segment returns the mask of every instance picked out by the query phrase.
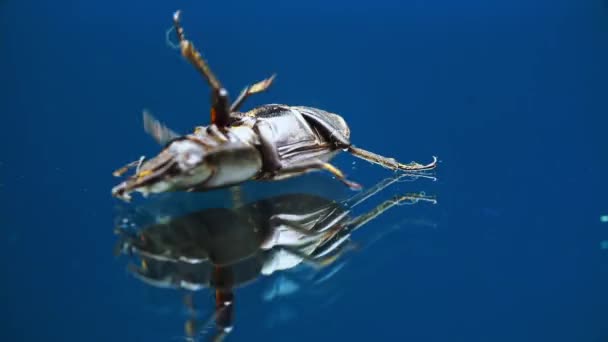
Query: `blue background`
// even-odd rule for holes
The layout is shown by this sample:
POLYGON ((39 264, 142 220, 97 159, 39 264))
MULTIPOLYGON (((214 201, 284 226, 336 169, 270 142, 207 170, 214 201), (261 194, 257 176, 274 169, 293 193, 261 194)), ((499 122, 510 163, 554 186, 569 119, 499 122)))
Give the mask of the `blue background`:
MULTIPOLYGON (((4 341, 168 341, 183 334, 184 313, 178 292, 150 288, 125 273, 125 261, 112 257, 114 212, 118 202, 110 196, 113 169, 144 154, 153 155, 159 148, 141 129, 141 109, 147 108, 174 129, 187 133, 194 125, 208 123, 208 90, 198 74, 164 40, 174 10, 182 9, 186 33, 203 52, 218 76, 234 96, 245 85, 277 72, 278 76, 270 92, 251 99, 246 106, 273 102, 316 106, 342 114, 351 127, 354 144, 407 162, 439 155, 438 182, 420 180, 393 191, 425 190, 438 196, 439 204, 399 207, 371 223, 354 238, 365 242, 397 226, 368 248, 348 256, 348 265, 319 289, 304 286, 295 294, 270 303, 261 301, 261 293, 281 275, 238 290, 237 325, 231 340, 283 340, 516 341, 606 341, 608 337, 608 251, 599 247, 608 237, 608 223, 600 223, 600 216, 608 214, 606 197, 608 86, 608 2, 597 0, 509 0, 329 2, 229 1, 220 2, 118 1, 54 1, 4 0, 0 2, 0 147, 0 226, 1 299, 0 338, 4 341)), ((342 154, 335 163, 367 187, 387 175, 387 171, 342 154)), ((198 293, 199 306, 212 306, 210 293, 198 293)), ((326 174, 300 180, 327 179, 326 174)), ((340 197, 352 194, 337 187, 340 197)))

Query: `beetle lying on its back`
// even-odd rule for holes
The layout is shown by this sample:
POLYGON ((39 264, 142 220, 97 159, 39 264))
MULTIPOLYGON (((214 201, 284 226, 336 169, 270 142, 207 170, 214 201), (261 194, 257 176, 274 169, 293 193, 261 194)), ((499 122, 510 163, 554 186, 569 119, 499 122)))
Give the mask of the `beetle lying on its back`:
POLYGON ((230 103, 228 94, 192 43, 186 39, 180 23, 180 11, 174 14, 174 25, 180 45, 181 53, 201 74, 211 87, 211 125, 196 128, 193 133, 182 136, 167 128, 149 114, 144 111, 144 127, 164 148, 157 156, 144 162, 142 158, 114 172, 118 177, 132 167, 136 167, 136 173, 111 190, 114 196, 128 200, 130 192, 137 191, 145 194, 179 190, 196 191, 222 187, 237 184, 251 179, 274 180, 295 176, 309 171, 324 169, 352 188, 360 188, 358 184, 346 179, 340 170, 329 164, 329 160, 342 149, 358 157, 394 170, 423 171, 435 168, 437 159, 426 165, 417 163, 403 164, 396 161, 353 146, 350 141, 350 131, 343 117, 317 108, 274 104, 260 106, 247 112, 239 112, 240 107, 250 95, 265 91, 274 80, 274 76, 245 88, 234 102, 230 103))

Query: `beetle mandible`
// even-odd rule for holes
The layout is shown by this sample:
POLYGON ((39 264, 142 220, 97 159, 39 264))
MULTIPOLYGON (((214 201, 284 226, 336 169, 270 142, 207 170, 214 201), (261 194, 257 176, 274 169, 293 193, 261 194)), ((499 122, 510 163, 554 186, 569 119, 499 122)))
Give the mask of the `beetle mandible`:
POLYGON ((113 196, 129 201, 131 192, 138 191, 144 195, 169 191, 199 191, 235 185, 250 180, 278 180, 316 170, 326 170, 351 188, 358 189, 360 185, 347 179, 341 171, 328 162, 339 152, 346 151, 355 156, 390 169, 415 172, 435 169, 437 162, 436 156, 430 164, 423 165, 415 162, 404 164, 397 161, 354 146, 350 141, 350 129, 342 116, 317 108, 276 104, 263 105, 246 112, 239 111, 246 99, 253 94, 264 92, 273 82, 274 76, 246 87, 231 104, 226 90, 216 77, 200 53, 186 37, 180 21, 180 10, 173 15, 173 23, 183 57, 193 65, 211 87, 211 125, 197 127, 192 134, 179 135, 144 111, 144 129, 165 147, 157 156, 144 162, 143 157, 137 161, 130 163, 114 172, 114 176, 120 176, 130 168, 136 167, 136 173, 112 189, 113 196))

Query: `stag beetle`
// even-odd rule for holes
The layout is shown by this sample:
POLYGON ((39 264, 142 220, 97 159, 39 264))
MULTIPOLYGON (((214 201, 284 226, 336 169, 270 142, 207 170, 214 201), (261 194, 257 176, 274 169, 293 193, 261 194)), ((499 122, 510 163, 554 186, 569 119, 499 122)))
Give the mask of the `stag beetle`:
MULTIPOLYGON (((436 203, 434 198, 421 193, 399 195, 383 201, 371 210, 357 216, 352 215, 354 208, 389 186, 403 179, 407 175, 401 174, 387 179, 345 200, 335 201, 322 196, 302 193, 289 193, 259 200, 229 208, 207 208, 132 229, 119 228, 115 231, 120 235, 114 253, 132 255, 138 262, 128 264, 129 272, 149 286, 196 291, 212 288, 215 293, 215 312, 208 321, 215 320, 216 337, 223 337, 231 331, 233 325, 234 289, 247 285, 261 276, 267 276, 306 264, 317 270, 333 265, 347 250, 355 248, 351 240, 351 234, 394 206, 408 203, 413 204, 421 201, 436 203)), ((186 325, 186 334, 190 336, 196 335, 201 325, 196 319, 190 319, 186 325)), ((158 212, 148 216, 157 217, 158 212)), ((125 221, 119 217, 117 222, 125 221)))
POLYGON ((231 104, 228 93, 215 76, 201 54, 186 37, 180 22, 180 10, 173 15, 173 24, 183 57, 192 64, 205 79, 211 88, 211 125, 197 127, 192 134, 179 135, 161 123, 144 110, 144 129, 165 147, 156 157, 146 161, 142 158, 125 166, 114 172, 114 176, 120 176, 130 168, 136 167, 136 173, 112 189, 113 196, 129 201, 131 192, 138 191, 144 195, 172 191, 200 191, 233 185, 249 180, 278 180, 316 170, 326 170, 351 188, 358 189, 360 185, 347 179, 341 171, 328 162, 339 152, 346 151, 357 157, 393 170, 418 171, 430 170, 436 167, 437 158, 425 165, 417 163, 403 164, 397 161, 354 146, 350 141, 350 130, 344 119, 337 114, 311 107, 276 104, 263 105, 246 112, 238 111, 250 95, 266 91, 273 82, 275 75, 245 88, 231 104))

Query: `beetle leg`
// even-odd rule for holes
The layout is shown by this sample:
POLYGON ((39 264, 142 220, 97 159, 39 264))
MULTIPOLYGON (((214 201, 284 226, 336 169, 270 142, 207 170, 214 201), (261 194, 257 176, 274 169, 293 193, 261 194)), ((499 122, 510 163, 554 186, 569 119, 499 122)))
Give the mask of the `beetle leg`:
MULTIPOLYGON (((233 321, 234 293, 230 285, 234 280, 233 270, 229 268, 225 268, 214 266, 212 273, 211 285, 215 288, 215 312, 216 334, 216 338, 222 338, 232 330, 233 321)), ((215 337, 213 340, 216 341, 215 337)))
POLYGON ((203 332, 215 322, 216 330, 213 341, 222 341, 223 339, 232 329, 233 304, 234 298, 232 290, 222 290, 216 289, 216 304, 215 311, 204 321, 195 319, 193 316, 185 322, 184 329, 186 336, 193 338, 202 332, 203 332))
POLYGON ((238 111, 246 99, 251 95, 258 93, 264 92, 269 88, 276 76, 276 74, 274 74, 268 78, 249 86, 245 87, 241 92, 235 101, 231 104, 230 112, 238 111))
POLYGON ((272 249, 280 250, 292 255, 301 259, 309 265, 317 269, 323 268, 332 264, 342 256, 346 252, 350 249, 348 248, 344 248, 334 254, 327 255, 317 258, 315 258, 295 248, 288 246, 276 246, 272 249))
POLYGON ((431 170, 435 168, 437 163, 437 157, 433 156, 433 161, 430 163, 425 165, 415 162, 404 164, 400 163, 393 158, 386 157, 352 146, 348 147, 348 151, 355 156, 365 160, 369 162, 374 163, 393 170, 414 171, 422 171, 431 170))
POLYGON ((424 201, 436 204, 437 200, 433 197, 422 194, 411 193, 413 194, 408 194, 394 197, 381 203, 374 208, 368 212, 360 215, 350 220, 347 224, 351 232, 356 230, 382 214, 396 205, 400 205, 406 203, 414 204, 420 201, 424 201))
POLYGON ((354 190, 358 190, 362 188, 362 186, 355 182, 348 180, 340 170, 329 163, 325 162, 315 159, 311 160, 308 160, 298 164, 285 167, 280 170, 283 173, 292 173, 309 171, 316 170, 324 170, 329 172, 350 188, 354 190))
POLYGON ((138 170, 145 157, 141 156, 138 160, 131 162, 120 168, 112 172, 114 177, 118 177, 122 176, 125 172, 132 168, 137 167, 138 170))
POLYGON ((216 332, 215 336, 214 341, 221 341, 232 329, 234 312, 233 314, 234 302, 234 294, 232 289, 216 289, 216 305, 215 310, 216 332))
POLYGON ((180 22, 180 11, 176 11, 173 18, 175 30, 178 37, 181 52, 185 59, 189 61, 199 72, 206 80, 212 90, 211 100, 212 104, 211 113, 211 122, 216 124, 221 128, 226 126, 229 122, 230 112, 228 93, 215 76, 201 54, 190 41, 185 38, 185 34, 180 22))
POLYGON ((187 336, 191 338, 195 336, 197 332, 199 324, 195 316, 196 310, 194 304, 193 292, 188 292, 184 295, 183 300, 184 306, 187 308, 188 312, 191 317, 187 319, 184 325, 184 330, 187 336))
POLYGON ((295 232, 303 235, 307 237, 316 238, 320 238, 327 235, 329 233, 326 231, 312 231, 304 226, 296 222, 286 219, 279 214, 274 216, 270 217, 269 222, 270 226, 275 228, 278 226, 282 225, 295 232))

